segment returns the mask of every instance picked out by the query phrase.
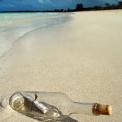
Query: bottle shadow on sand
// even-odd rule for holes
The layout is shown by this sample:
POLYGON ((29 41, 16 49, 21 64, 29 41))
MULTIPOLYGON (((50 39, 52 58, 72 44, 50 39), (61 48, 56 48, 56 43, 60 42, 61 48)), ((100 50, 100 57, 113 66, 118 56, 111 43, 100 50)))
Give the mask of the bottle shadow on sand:
POLYGON ((66 117, 66 118, 61 120, 60 122, 78 122, 78 121, 70 117, 66 117))
POLYGON ((58 121, 52 120, 46 121, 42 121, 38 120, 41 122, 78 122, 78 121, 70 117, 66 117, 63 119, 58 121))

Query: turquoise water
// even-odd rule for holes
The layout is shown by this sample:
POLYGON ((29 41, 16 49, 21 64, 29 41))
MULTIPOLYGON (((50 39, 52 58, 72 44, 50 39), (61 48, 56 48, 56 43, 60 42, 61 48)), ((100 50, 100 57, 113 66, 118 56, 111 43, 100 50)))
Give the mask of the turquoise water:
POLYGON ((49 13, 0 13, 0 32, 3 28, 3 30, 7 28, 5 27, 24 27, 22 26, 26 27, 24 26, 28 27, 26 26, 32 26, 33 23, 33 27, 34 26, 38 24, 49 24, 49 23, 57 21, 58 18, 59 19, 58 22, 61 20, 63 19, 61 19, 59 18, 64 17, 65 14, 49 13))

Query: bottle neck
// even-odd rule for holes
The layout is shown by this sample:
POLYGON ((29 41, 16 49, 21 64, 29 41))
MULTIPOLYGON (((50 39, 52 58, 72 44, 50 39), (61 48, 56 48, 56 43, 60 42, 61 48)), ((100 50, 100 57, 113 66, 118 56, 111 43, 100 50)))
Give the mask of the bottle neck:
POLYGON ((72 113, 75 114, 80 114, 93 115, 92 111, 93 105, 93 103, 85 103, 73 102, 72 106, 71 107, 72 113))

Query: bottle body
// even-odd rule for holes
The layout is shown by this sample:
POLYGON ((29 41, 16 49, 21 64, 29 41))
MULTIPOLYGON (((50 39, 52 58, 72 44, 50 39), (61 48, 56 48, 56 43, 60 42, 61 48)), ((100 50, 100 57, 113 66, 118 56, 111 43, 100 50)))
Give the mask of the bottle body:
POLYGON ((17 92, 14 94, 12 96, 10 100, 9 104, 13 106, 12 104, 15 104, 15 99, 18 99, 17 103, 19 101, 21 101, 21 103, 17 106, 16 107, 17 110, 23 107, 24 109, 24 106, 28 106, 24 104, 24 102, 25 98, 29 99, 31 101, 36 101, 36 102, 38 101, 40 103, 46 103, 48 104, 56 107, 66 115, 70 115, 68 114, 72 113, 71 109, 70 109, 72 105, 72 100, 64 94, 63 93, 47 92, 37 92, 33 91, 35 92, 17 92), (36 100, 35 98, 36 95, 36 100))

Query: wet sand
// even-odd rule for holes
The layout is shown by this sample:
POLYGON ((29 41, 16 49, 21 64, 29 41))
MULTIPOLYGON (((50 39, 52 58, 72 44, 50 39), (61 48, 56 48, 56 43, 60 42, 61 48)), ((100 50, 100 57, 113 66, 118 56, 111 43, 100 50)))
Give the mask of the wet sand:
MULTIPOLYGON (((0 79, 0 95, 5 96, 19 90, 44 91, 64 92, 69 96, 75 101, 88 102, 97 102, 111 104, 113 107, 113 115, 108 117, 104 116, 97 117, 82 115, 74 115, 72 116, 80 122, 122 122, 121 114, 122 116, 122 81, 121 83, 122 77, 122 13, 121 9, 116 11, 108 11, 88 12, 74 13, 66 16, 70 16, 70 20, 64 23, 46 28, 42 29, 36 29, 32 31, 25 34, 14 43, 12 49, 0 59, 0 64, 2 65, 0 79)), ((23 116, 15 112, 8 112, 7 110, 1 112, 1 116, 0 121, 3 122, 36 122, 36 120, 23 116)))

